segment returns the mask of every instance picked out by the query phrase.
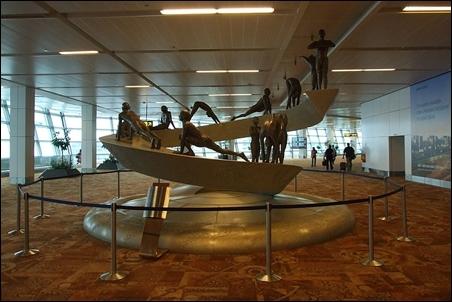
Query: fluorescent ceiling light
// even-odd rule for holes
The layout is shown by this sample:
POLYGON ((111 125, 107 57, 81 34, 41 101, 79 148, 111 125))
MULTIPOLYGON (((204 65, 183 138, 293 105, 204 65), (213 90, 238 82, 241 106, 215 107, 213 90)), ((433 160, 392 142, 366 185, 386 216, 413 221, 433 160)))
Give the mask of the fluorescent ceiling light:
POLYGON ((195 72, 200 73, 257 73, 260 71, 258 70, 198 70, 195 72))
MULTIPOLYGON (((246 93, 242 94, 209 94, 209 96, 249 96, 253 95, 249 93, 246 93)), ((219 108, 221 107, 216 107, 219 108)))
POLYGON ((164 101, 160 102, 155 102, 158 104, 172 104, 175 102, 167 101, 164 101))
POLYGON ((394 68, 390 68, 374 69, 370 68, 368 69, 333 69, 330 71, 335 72, 371 72, 388 71, 393 71, 397 70, 394 68))
POLYGON ((89 50, 87 51, 60 51, 59 54, 64 55, 81 55, 96 54, 99 52, 95 50, 89 50))
POLYGON ((274 12, 274 8, 270 7, 259 7, 249 8, 243 7, 245 8, 221 8, 217 10, 217 13, 222 14, 228 14, 247 13, 272 13, 274 12))
POLYGON ((403 8, 403 12, 450 12, 451 10, 451 6, 405 6, 407 7, 403 8))
POLYGON ((127 85, 124 87, 129 88, 146 88, 151 86, 148 85, 127 85))
POLYGON ((229 14, 252 13, 273 13, 275 8, 269 7, 257 7, 249 8, 245 7, 243 8, 222 8, 218 9, 210 8, 185 9, 164 9, 159 12, 164 15, 176 15, 197 14, 229 14))

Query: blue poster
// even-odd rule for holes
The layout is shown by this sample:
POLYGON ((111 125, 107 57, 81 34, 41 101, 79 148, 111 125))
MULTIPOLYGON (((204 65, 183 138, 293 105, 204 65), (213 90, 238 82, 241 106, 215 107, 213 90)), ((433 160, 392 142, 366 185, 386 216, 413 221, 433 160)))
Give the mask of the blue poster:
POLYGON ((450 181, 451 149, 451 75, 450 72, 412 86, 411 89, 411 121, 412 141, 411 145, 412 159, 412 175, 450 181))

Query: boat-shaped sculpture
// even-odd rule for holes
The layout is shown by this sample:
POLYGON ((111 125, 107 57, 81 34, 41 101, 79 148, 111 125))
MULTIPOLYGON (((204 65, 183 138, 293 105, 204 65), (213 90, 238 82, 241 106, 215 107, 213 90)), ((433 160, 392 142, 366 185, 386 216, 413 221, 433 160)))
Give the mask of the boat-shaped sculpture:
MULTIPOLYGON (((162 147, 158 150, 150 148, 149 142, 138 135, 134 136, 131 142, 117 141, 115 135, 101 137, 100 140, 104 145, 125 167, 150 176, 187 184, 201 186, 209 190, 219 190, 247 192, 273 195, 281 192, 290 181, 300 172, 301 168, 297 166, 281 164, 260 163, 215 159, 177 154, 165 147, 174 147, 180 144, 179 138, 182 128, 173 130, 159 130, 158 135, 161 139, 162 147)), ((316 124, 322 120, 327 110, 334 100, 338 92, 337 88, 307 92, 307 97, 301 104, 283 112, 288 116, 288 131, 305 128, 316 124)), ((249 128, 252 124, 252 118, 245 119, 199 127, 200 131, 215 141, 239 138, 249 136, 249 128)), ((265 120, 270 119, 270 115, 259 117, 259 124, 263 124, 265 120)))

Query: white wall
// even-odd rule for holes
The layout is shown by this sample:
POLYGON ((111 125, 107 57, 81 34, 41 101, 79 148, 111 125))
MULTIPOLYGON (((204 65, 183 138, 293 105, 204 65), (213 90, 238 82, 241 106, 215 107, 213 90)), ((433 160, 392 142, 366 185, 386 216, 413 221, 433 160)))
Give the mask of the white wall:
POLYGON ((389 145, 389 136, 405 136, 405 169, 406 173, 411 172, 411 159, 410 118, 410 88, 409 87, 381 97, 372 101, 362 104, 361 108, 362 116, 362 149, 366 156, 366 163, 362 164, 366 170, 373 169, 387 172, 390 171, 389 164, 389 158, 390 154, 389 145))

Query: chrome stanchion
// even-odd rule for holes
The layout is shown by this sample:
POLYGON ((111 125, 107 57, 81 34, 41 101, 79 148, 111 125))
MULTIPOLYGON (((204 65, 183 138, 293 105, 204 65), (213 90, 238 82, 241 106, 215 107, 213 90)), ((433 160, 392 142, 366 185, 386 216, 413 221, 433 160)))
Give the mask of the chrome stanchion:
POLYGON ((107 281, 111 281, 120 280, 124 278, 125 274, 121 272, 117 272, 116 249, 116 203, 114 200, 111 205, 111 247, 112 255, 111 266, 111 270, 112 271, 103 273, 98 277, 102 280, 107 281))
MULTIPOLYGON (((41 200, 40 205, 40 214, 33 217, 35 219, 45 219, 50 218, 50 216, 46 214, 44 214, 44 204, 43 200, 41 200)), ((42 177, 40 180, 41 198, 45 197, 44 196, 44 180, 42 177)))
POLYGON ((17 207, 16 212, 17 210, 16 217, 16 229, 14 229, 8 232, 8 235, 15 235, 22 234, 24 233, 24 229, 21 228, 21 216, 20 218, 21 212, 21 195, 20 186, 18 183, 17 188, 17 199, 16 203, 17 207))
POLYGON ((406 187, 407 186, 403 185, 401 193, 401 197, 402 219, 402 231, 403 235, 398 237, 397 239, 398 241, 402 241, 409 242, 414 241, 413 239, 408 237, 407 220, 406 201, 406 187))
POLYGON ((341 186, 342 184, 341 193, 341 200, 344 201, 345 199, 345 175, 344 171, 341 171, 341 186))
POLYGON ((281 280, 281 277, 277 275, 272 273, 271 268, 271 205, 270 201, 267 201, 266 206, 266 272, 258 275, 256 276, 256 280, 266 282, 270 282, 277 281, 281 280))
POLYGON ((81 173, 80 176, 80 203, 83 203, 83 173, 81 173))
MULTIPOLYGON (((384 201, 384 216, 382 217, 377 218, 384 221, 389 221, 393 220, 393 217, 390 217, 388 211, 388 198, 389 197, 385 196, 384 201)), ((387 188, 388 187, 387 178, 389 177, 385 176, 384 179, 384 189, 385 195, 387 192, 387 188)))
POLYGON ((29 200, 28 193, 24 193, 24 226, 25 230, 24 243, 24 249, 14 253, 15 256, 30 256, 39 253, 39 249, 30 249, 29 246, 29 200))
POLYGON ((118 170, 117 173, 117 197, 119 200, 120 196, 120 170, 118 170))
POLYGON ((369 247, 369 254, 368 259, 367 259, 361 263, 364 265, 369 266, 381 266, 384 264, 383 263, 374 259, 374 254, 373 233, 373 196, 369 196, 368 219, 368 225, 369 223, 368 229, 369 235, 368 233, 369 241, 368 245, 369 247))

